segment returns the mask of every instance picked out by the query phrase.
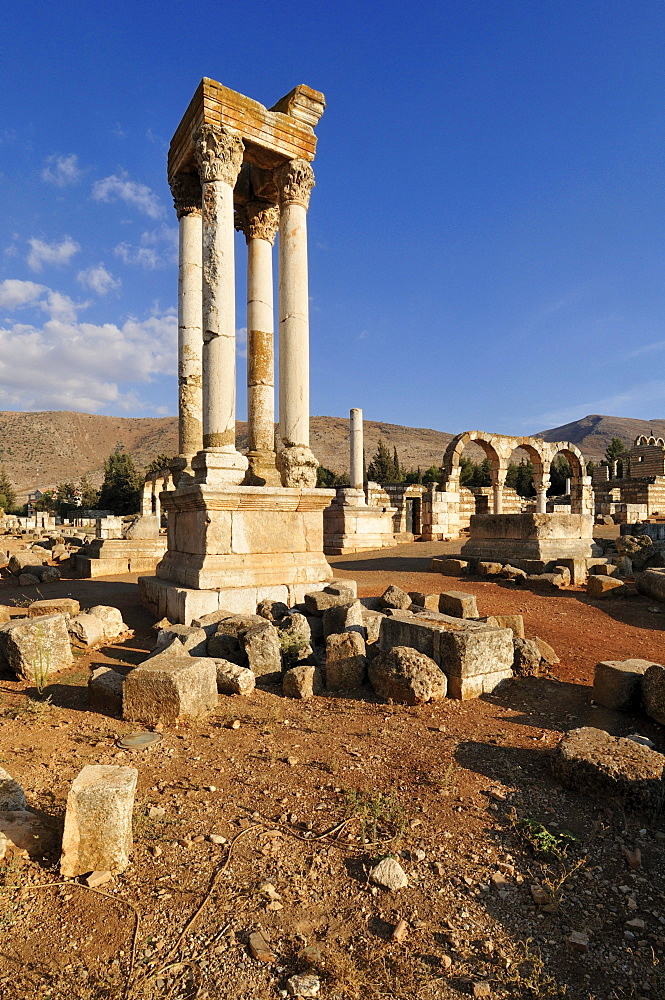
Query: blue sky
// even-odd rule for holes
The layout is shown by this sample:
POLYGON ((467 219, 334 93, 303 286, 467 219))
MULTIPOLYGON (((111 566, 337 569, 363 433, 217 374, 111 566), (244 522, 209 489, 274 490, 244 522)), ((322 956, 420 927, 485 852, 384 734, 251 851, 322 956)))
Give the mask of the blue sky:
MULTIPOLYGON (((362 406, 367 418, 457 432, 471 427, 523 435, 595 412, 651 419, 665 416, 665 114, 665 4, 659 1, 449 0, 434 3, 266 2, 46 2, 11 4, 11 29, 0 42, 0 409, 71 409, 128 416, 175 414, 177 224, 165 176, 167 145, 201 77, 206 75, 269 106, 300 82, 325 92, 328 107, 317 128, 316 186, 310 205, 311 413, 347 416, 350 406, 362 406)), ((238 329, 244 326, 244 239, 237 237, 238 329)), ((240 332, 238 418, 245 418, 244 365, 240 332)))

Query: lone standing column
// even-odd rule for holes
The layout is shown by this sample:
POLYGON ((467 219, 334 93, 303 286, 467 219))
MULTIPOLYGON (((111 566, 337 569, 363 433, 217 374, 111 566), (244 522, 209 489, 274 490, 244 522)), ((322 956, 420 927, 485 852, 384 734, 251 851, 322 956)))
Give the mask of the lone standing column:
POLYGON ((202 197, 200 181, 196 175, 182 173, 177 175, 171 187, 179 223, 178 320, 179 451, 179 455, 172 464, 176 484, 184 473, 189 481, 193 476, 191 460, 203 447, 202 422, 202 197))
POLYGON ((235 404, 236 358, 233 190, 242 163, 244 146, 241 139, 205 124, 197 133, 196 152, 203 192, 203 427, 203 449, 193 461, 197 482, 209 484, 241 484, 247 467, 247 459, 235 449, 235 404))
POLYGON ((350 488, 357 493, 356 505, 365 505, 363 459, 364 455, 363 442, 363 422, 362 409, 353 407, 350 411, 350 488))
POLYGON ((244 232, 248 247, 247 296, 247 361, 248 455, 249 467, 244 482, 248 485, 281 486, 281 480, 275 464, 274 391, 274 322, 272 249, 279 225, 279 209, 275 204, 255 201, 236 213, 236 227, 244 232))
POLYGON ((280 202, 279 272, 279 430, 282 446, 276 458, 283 486, 311 488, 316 487, 316 471, 318 464, 309 447, 309 328, 307 238, 306 215, 311 192, 315 182, 313 169, 307 161, 295 158, 276 171, 280 202))

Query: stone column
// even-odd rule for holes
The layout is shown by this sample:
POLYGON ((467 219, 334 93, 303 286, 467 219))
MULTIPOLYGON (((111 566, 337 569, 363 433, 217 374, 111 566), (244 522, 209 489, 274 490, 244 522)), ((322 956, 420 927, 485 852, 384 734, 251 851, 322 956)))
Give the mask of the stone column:
POLYGON ((179 224, 178 319, 178 380, 179 402, 179 454, 172 464, 176 486, 183 473, 189 482, 193 477, 191 459, 203 448, 202 421, 202 231, 202 193, 198 175, 178 173, 171 188, 179 224))
POLYGON ((151 481, 149 480, 145 480, 143 485, 141 495, 141 516, 150 516, 152 513, 152 498, 151 481))
POLYGON ((274 387, 274 323, 272 249, 279 224, 279 210, 276 205, 263 201, 254 201, 236 211, 236 227, 244 232, 248 247, 247 296, 247 350, 248 470, 244 481, 245 485, 261 485, 278 486, 282 483, 275 464, 274 387))
POLYGON ((203 257, 203 449, 192 462, 197 482, 210 485, 241 484, 247 467, 247 459, 235 449, 236 354, 233 189, 242 164, 244 146, 241 139, 205 124, 196 136, 196 151, 203 193, 203 257))
POLYGON ((547 513, 547 493, 550 483, 549 470, 548 472, 534 473, 533 482, 534 488, 536 492, 536 513, 547 513))
POLYGON ((507 469, 491 469, 491 481, 493 493, 493 514, 503 514, 503 487, 507 473, 507 469))
POLYGON ((306 160, 295 159, 288 162, 277 171, 280 209, 279 268, 279 429, 282 447, 277 458, 283 486, 315 488, 318 463, 309 447, 309 324, 306 214, 314 181, 313 169, 306 160))

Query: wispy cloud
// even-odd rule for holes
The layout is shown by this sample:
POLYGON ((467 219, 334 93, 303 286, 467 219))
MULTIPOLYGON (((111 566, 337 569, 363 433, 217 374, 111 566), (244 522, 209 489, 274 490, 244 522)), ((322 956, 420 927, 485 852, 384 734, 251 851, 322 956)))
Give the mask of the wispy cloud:
POLYGON ((523 426, 532 428, 536 427, 540 430, 574 421, 590 414, 602 414, 627 416, 634 415, 637 408, 643 409, 644 404, 657 402, 661 405, 665 399, 665 381, 655 380, 626 387, 622 392, 609 396, 580 403, 526 418, 520 421, 523 426), (632 414, 627 413, 631 410, 632 414))
POLYGON ((79 283, 93 291, 101 297, 121 287, 121 280, 115 278, 101 263, 96 266, 92 266, 79 272, 76 277, 79 283))
POLYGON ((164 214, 164 209, 154 192, 145 184, 130 180, 126 171, 121 171, 95 182, 92 189, 92 199, 108 203, 120 200, 133 206, 143 213, 154 219, 160 218, 164 214))
POLYGON ((0 322, 0 407, 21 409, 76 409, 94 412, 111 405, 130 411, 145 407, 136 391, 136 383, 148 383, 159 375, 173 374, 176 366, 177 317, 174 309, 156 312, 144 319, 130 318, 121 324, 107 323, 100 325, 79 321, 76 313, 86 305, 76 303, 56 290, 34 283, 9 279, 0 284, 0 304, 9 309, 35 310, 37 314, 33 323, 0 322), (45 322, 36 318, 46 312, 45 322))
POLYGON ((126 265, 138 265, 150 270, 177 264, 178 256, 178 228, 163 225, 153 230, 142 232, 138 245, 127 242, 122 242, 115 247, 114 252, 126 265))
POLYGON ((71 154, 67 156, 52 155, 47 158, 41 173, 42 180, 60 187, 76 184, 80 179, 83 174, 78 162, 78 158, 76 154, 71 154))
POLYGON ((623 355, 623 360, 626 360, 664 351, 665 351, 665 341, 658 341, 638 348, 623 355))
POLYGON ((80 250, 80 246, 70 236, 65 236, 61 242, 48 243, 38 238, 32 238, 28 240, 30 251, 27 258, 27 263, 31 270, 39 273, 43 268, 43 264, 58 265, 68 264, 73 256, 80 250))

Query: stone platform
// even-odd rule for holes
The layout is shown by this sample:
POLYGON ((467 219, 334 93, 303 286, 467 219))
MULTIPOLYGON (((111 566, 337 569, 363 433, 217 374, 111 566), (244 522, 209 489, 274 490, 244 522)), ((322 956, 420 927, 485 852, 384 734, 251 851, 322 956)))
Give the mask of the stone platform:
POLYGON ((292 605, 303 600, 305 593, 322 588, 334 577, 323 553, 323 511, 335 494, 333 490, 221 485, 181 484, 176 491, 161 494, 162 509, 168 514, 168 548, 153 577, 140 578, 139 583, 142 602, 156 614, 173 622, 189 624, 193 618, 221 609, 237 612, 255 613, 257 602, 268 598, 292 605))
POLYGON ((324 510, 324 552, 329 555, 339 555, 360 551, 377 549, 395 544, 399 540, 395 538, 393 518, 397 508, 390 507, 386 508, 367 506, 353 506, 340 503, 333 503, 324 510))
POLYGON ((562 559, 588 559, 597 554, 592 536, 593 520, 591 516, 580 514, 525 513, 521 514, 506 514, 472 515, 470 522, 470 538, 461 548, 462 559, 474 558, 505 563, 527 560, 540 560, 546 563, 562 559))
POLYGON ((166 552, 167 542, 165 535, 154 539, 95 539, 87 543, 85 555, 77 554, 75 558, 75 570, 80 577, 93 579, 101 577, 134 573, 153 573, 166 552))

